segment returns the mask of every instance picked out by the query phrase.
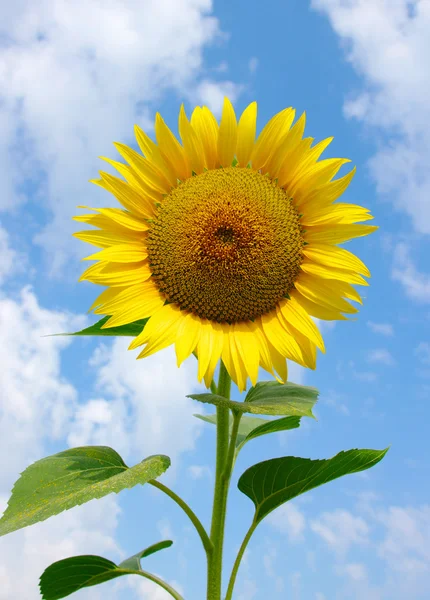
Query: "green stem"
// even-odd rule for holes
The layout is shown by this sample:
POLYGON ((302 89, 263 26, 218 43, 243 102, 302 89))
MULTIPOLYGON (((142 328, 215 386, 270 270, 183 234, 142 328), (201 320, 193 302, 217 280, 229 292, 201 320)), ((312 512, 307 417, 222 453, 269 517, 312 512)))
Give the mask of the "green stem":
POLYGON ((231 600, 232 598, 233 590, 240 563, 248 543, 257 525, 256 521, 253 521, 244 539, 240 548, 234 564, 229 582, 226 596, 225 600, 231 600))
POLYGON ((196 515, 188 505, 187 503, 168 487, 156 480, 150 480, 148 483, 162 491, 181 507, 182 509, 187 515, 196 529, 201 539, 202 543, 207 555, 211 553, 213 549, 212 543, 206 531, 201 522, 196 515))
MULTIPOLYGON (((213 552, 208 561, 208 573, 207 600, 221 600, 222 576, 222 562, 224 534, 228 493, 235 451, 235 445, 241 414, 235 414, 230 440, 229 435, 230 416, 228 408, 217 406, 217 436, 216 459, 216 470, 214 496, 210 537, 213 547, 213 552)), ((231 379, 222 361, 221 362, 217 393, 225 398, 230 399, 231 379)))
MULTIPOLYGON (((152 581, 157 584, 164 589, 176 600, 184 600, 183 596, 182 596, 173 588, 167 583, 158 577, 141 569, 140 568, 139 574, 144 577, 152 581)), ((136 573, 136 571, 131 571, 131 573, 136 573)))

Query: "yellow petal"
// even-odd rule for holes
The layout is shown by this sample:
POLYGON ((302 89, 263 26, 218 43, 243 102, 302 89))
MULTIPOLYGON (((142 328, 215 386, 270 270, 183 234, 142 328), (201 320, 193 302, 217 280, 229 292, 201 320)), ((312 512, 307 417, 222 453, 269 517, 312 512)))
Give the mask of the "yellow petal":
POLYGON ((258 324, 255 322, 251 322, 249 326, 253 332, 258 344, 259 353, 260 357, 260 363, 262 367, 269 373, 274 374, 273 368, 272 364, 271 353, 269 349, 269 343, 266 337, 260 324, 258 324))
POLYGON ((293 151, 286 156, 279 170, 277 177, 279 186, 284 188, 288 191, 288 186, 300 164, 310 147, 314 139, 309 137, 301 140, 294 149, 293 151))
POLYGON ((184 319, 182 320, 178 329, 175 344, 175 349, 178 368, 185 359, 189 357, 196 347, 200 338, 201 324, 201 319, 192 313, 184 314, 184 319))
POLYGON ((197 134, 188 120, 186 116, 183 104, 181 106, 179 118, 179 131, 187 155, 188 155, 191 165, 192 170, 197 174, 201 174, 206 166, 205 157, 202 144, 197 134))
POLYGON ((201 381, 209 366, 211 358, 212 352, 213 338, 212 331, 211 322, 205 319, 202 319, 201 324, 201 328, 197 351, 198 357, 198 381, 201 381))
POLYGON ((142 298, 149 296, 148 297, 152 298, 157 296, 162 297, 152 281, 146 281, 126 288, 116 293, 112 299, 106 299, 101 306, 94 311, 97 314, 105 314, 112 315, 119 311, 129 308, 132 303, 139 304, 142 298))
POLYGON ((331 180, 338 172, 343 165, 350 162, 350 159, 340 158, 322 160, 300 175, 295 177, 295 181, 290 184, 289 189, 290 193, 294 196, 296 203, 299 203, 301 198, 307 196, 312 191, 331 180))
POLYGON ((121 291, 121 289, 116 289, 108 288, 101 293, 92 304, 88 310, 89 313, 94 309, 103 304, 107 302, 113 301, 119 294, 121 291))
POLYGON ((231 326, 229 326, 224 329, 223 347, 221 357, 223 362, 226 369, 233 381, 237 384, 238 380, 238 375, 236 371, 235 364, 232 357, 231 344, 232 346, 232 338, 234 340, 230 335, 231 326))
MULTIPOLYGON (((143 240, 142 231, 138 231, 127 228, 115 221, 105 214, 89 214, 79 215, 72 217, 74 221, 86 223, 99 228, 107 232, 123 237, 125 241, 138 241, 143 240)), ((77 208, 90 208, 90 210, 101 211, 104 209, 95 209, 88 207, 80 206, 77 208)), ((121 209, 110 209, 113 210, 118 210, 122 212, 121 209)), ((130 214, 129 212, 124 214, 130 214)))
POLYGON ((147 231, 149 228, 148 224, 141 218, 132 214, 121 209, 113 208, 99 208, 101 209, 96 209, 100 214, 107 217, 112 220, 119 225, 123 227, 131 230, 135 232, 139 232, 147 231))
POLYGON ((233 363, 236 376, 235 382, 237 386, 240 393, 246 389, 247 375, 247 371, 240 354, 237 346, 236 339, 233 329, 234 328, 230 328, 229 333, 230 348, 230 352, 231 362, 233 363))
POLYGON ((124 303, 121 307, 116 310, 114 315, 102 326, 102 329, 124 325, 145 318, 149 317, 162 307, 164 303, 164 299, 158 291, 147 292, 137 300, 133 299, 127 304, 124 303))
POLYGON ((296 300, 293 296, 287 300, 283 300, 279 303, 279 307, 283 316, 285 317, 286 321, 307 337, 323 352, 325 352, 324 342, 320 333, 316 325, 310 318, 307 313, 296 300))
POLYGON ((217 122, 210 110, 206 107, 196 107, 193 112, 191 118, 191 125, 196 132, 201 142, 205 155, 205 161, 208 169, 213 169, 217 166, 217 154, 218 132, 219 127, 217 122))
POLYGON ((325 306, 320 305, 313 302, 301 294, 298 290, 294 290, 294 296, 296 299, 308 314, 319 319, 328 320, 346 320, 348 319, 337 310, 328 308, 325 306))
POLYGON ((236 154, 239 166, 242 167, 246 167, 250 160, 254 145, 256 130, 257 106, 257 102, 252 102, 243 112, 239 121, 237 133, 237 143, 236 154))
POLYGON ((268 340, 284 357, 289 358, 300 364, 306 366, 303 361, 303 355, 297 343, 286 330, 278 316, 278 311, 275 310, 260 317, 264 333, 268 340))
POLYGON ((340 287, 335 284, 340 284, 343 282, 326 281, 314 276, 301 272, 295 283, 296 289, 304 296, 318 305, 321 305, 330 309, 339 311, 344 313, 351 314, 358 312, 358 310, 343 299, 339 291, 340 287))
POLYGON ((224 337, 225 339, 224 329, 223 325, 214 322, 210 322, 211 327, 212 331, 212 350, 208 368, 204 376, 205 386, 209 388, 214 376, 215 369, 221 356, 224 344, 224 337))
POLYGON ((303 215, 302 224, 305 227, 311 226, 330 225, 336 224, 349 225, 363 221, 371 220, 374 218, 370 213, 370 209, 356 205, 341 203, 336 203, 326 207, 322 207, 320 211, 308 211, 303 215))
POLYGON ((338 244, 346 241, 347 240, 368 235, 378 229, 378 226, 362 225, 349 225, 338 224, 334 225, 310 226, 304 233, 304 240, 310 244, 316 243, 321 244, 338 244))
POLYGON ((306 115, 304 112, 294 125, 280 141, 277 148, 274 150, 273 154, 265 164, 265 168, 268 171, 272 178, 277 178, 282 167, 287 161, 289 156, 296 148, 301 141, 304 133, 306 119, 306 115))
POLYGON ((143 263, 134 263, 125 265, 121 263, 97 263, 89 268, 81 275, 80 280, 88 280, 96 284, 115 287, 130 286, 147 281, 151 276, 151 272, 147 264, 143 263), (111 270, 117 266, 126 267, 126 270, 111 270), (102 267, 98 271, 92 271, 94 267, 102 267))
POLYGON ((151 218, 154 216, 155 210, 153 199, 147 197, 144 193, 140 193, 137 189, 132 187, 128 184, 113 176, 105 172, 100 172, 102 179, 100 186, 112 193, 123 206, 133 214, 146 218, 151 218))
POLYGON ((145 246, 143 244, 135 243, 121 244, 106 248, 94 254, 84 258, 83 260, 100 260, 121 263, 128 263, 139 262, 148 257, 145 246))
POLYGON ((342 270, 312 262, 305 258, 301 265, 301 269, 306 273, 320 277, 323 279, 344 281, 351 284, 369 286, 368 282, 360 275, 347 270, 342 270))
MULTIPOLYGON (((163 198, 163 194, 151 187, 137 171, 137 170, 132 167, 105 157, 100 156, 99 158, 103 160, 115 168, 124 178, 131 188, 140 194, 143 194, 147 201, 151 204, 154 202, 161 202, 163 198)), ((111 190, 104 185, 103 180, 91 180, 91 182, 111 191, 111 190)), ((101 172, 103 178, 104 173, 101 172)))
POLYGON ((105 248, 120 244, 125 244, 134 239, 130 236, 124 235, 107 231, 93 230, 84 230, 86 231, 75 232, 71 235, 76 238, 98 247, 105 248))
POLYGON ((224 102, 222 116, 219 129, 218 136, 217 150, 218 154, 218 163, 223 167, 230 167, 235 156, 237 140, 237 122, 233 106, 228 98, 224 98, 224 102))
POLYGON ((342 195, 349 185, 356 172, 356 167, 354 167, 348 174, 333 181, 321 185, 298 198, 296 202, 298 207, 309 212, 316 211, 331 204, 342 195))
POLYGON ((258 371, 260 358, 258 344, 254 335, 246 323, 235 323, 233 326, 233 330, 237 349, 244 365, 247 373, 251 379, 252 385, 256 385, 258 377, 258 371))
POLYGON ((298 330, 287 321, 282 313, 279 306, 276 309, 278 319, 282 327, 290 337, 291 354, 291 358, 301 365, 313 369, 316 367, 316 345, 312 342, 298 330))
POLYGON ((332 266, 338 269, 349 270, 370 277, 370 272, 364 263, 355 255, 343 248, 338 247, 325 244, 313 244, 304 246, 302 250, 303 254, 314 262, 327 266, 332 266))
POLYGON ((284 356, 279 352, 268 342, 269 349, 272 363, 274 368, 278 374, 278 377, 275 376, 279 383, 285 383, 288 379, 288 371, 287 362, 284 356))
POLYGON ((316 367, 316 361, 317 355, 316 346, 309 338, 305 336, 299 331, 289 323, 286 323, 286 328, 290 335, 294 338, 298 345, 302 354, 303 360, 303 365, 315 371, 316 367))
POLYGON ((180 144, 174 135, 165 123, 160 114, 156 113, 155 130, 157 141, 161 152, 173 167, 178 177, 182 182, 192 176, 190 165, 185 153, 184 149, 180 144))
MULTIPOLYGON (((307 151, 294 177, 300 177, 309 169, 314 165, 323 152, 333 140, 333 137, 329 137, 319 142, 314 146, 307 151)), ((294 183, 294 181, 291 182, 294 183)))
POLYGON ((147 344, 144 350, 139 354, 137 358, 143 358, 160 350, 169 346, 175 342, 180 323, 184 316, 183 312, 178 308, 172 304, 167 304, 151 316, 142 333, 139 337, 143 335, 153 319, 155 321, 146 333, 147 344))
POLYGON ((141 150, 145 157, 152 162, 157 169, 167 178, 172 187, 177 187, 177 176, 173 167, 165 157, 163 157, 161 152, 157 145, 151 139, 139 126, 135 125, 134 131, 136 139, 141 150))
POLYGON ((294 118, 295 112, 290 106, 278 113, 273 117, 269 121, 262 130, 257 139, 251 157, 252 168, 257 171, 264 166, 276 150, 280 140, 288 131, 294 118))
POLYGON ((115 142, 114 145, 117 150, 121 155, 135 170, 135 174, 141 179, 150 187, 163 194, 169 194, 171 187, 168 181, 165 177, 163 173, 158 170, 153 164, 138 153, 124 144, 115 142))

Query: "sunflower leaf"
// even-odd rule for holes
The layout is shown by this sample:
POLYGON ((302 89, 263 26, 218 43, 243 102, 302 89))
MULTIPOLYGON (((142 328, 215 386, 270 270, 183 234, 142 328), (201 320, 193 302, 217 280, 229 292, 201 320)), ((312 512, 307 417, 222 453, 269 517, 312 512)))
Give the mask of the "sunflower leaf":
POLYGON ((163 455, 150 456, 135 466, 129 468, 112 448, 101 446, 90 446, 70 449, 37 461, 25 470, 15 484, 6 510, 0 521, 0 536, 47 519, 52 516, 93 499, 102 497, 113 492, 117 493, 124 489, 145 483, 160 476, 170 465, 170 459, 163 455))
POLYGON ((258 523, 273 510, 295 497, 309 490, 347 474, 355 473, 370 468, 382 460, 389 448, 380 451, 367 449, 343 451, 330 459, 320 460, 314 460, 295 457, 286 457, 267 460, 252 466, 243 473, 238 482, 239 489, 254 502, 255 510, 254 523, 258 523))
POLYGON ((140 575, 145 577, 145 572, 141 570, 140 560, 149 555, 172 545, 173 541, 167 540, 158 543, 125 560, 118 565, 100 556, 90 555, 84 555, 72 557, 55 562, 45 569, 40 579, 40 588, 43 600, 59 600, 83 588, 93 586, 116 578, 123 575, 132 574, 140 575))
MULTIPOLYGON (((240 422, 236 442, 237 452, 249 441, 265 434, 279 432, 300 427, 300 417, 294 416, 289 416, 274 420, 269 420, 256 417, 251 417, 243 415, 240 422)), ((207 415, 195 414, 194 416, 208 423, 216 425, 217 421, 217 415, 207 415)), ((230 420, 230 428, 231 430, 232 420, 230 420)))
POLYGON ((102 327, 110 318, 110 316, 105 316, 97 322, 88 327, 77 332, 52 334, 50 337, 57 336, 124 336, 135 337, 141 333, 149 319, 147 318, 143 319, 124 325, 102 329, 102 327))
POLYGON ((201 402, 226 407, 232 410, 245 413, 292 416, 306 416, 315 418, 312 412, 312 409, 317 400, 318 390, 312 387, 302 386, 289 382, 282 384, 275 382, 258 382, 255 387, 251 388, 246 397, 244 402, 239 402, 227 399, 217 394, 206 393, 198 394, 192 394, 186 397, 192 398, 201 402))

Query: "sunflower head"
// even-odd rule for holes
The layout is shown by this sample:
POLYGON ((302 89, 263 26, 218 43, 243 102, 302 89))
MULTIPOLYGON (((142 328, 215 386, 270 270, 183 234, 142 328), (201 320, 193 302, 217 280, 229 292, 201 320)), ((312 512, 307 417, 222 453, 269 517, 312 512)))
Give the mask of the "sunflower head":
POLYGON ((358 311, 348 300, 362 302, 352 284, 365 285, 370 272, 358 258, 337 244, 371 233, 377 227, 360 224, 372 218, 367 209, 337 201, 349 184, 356 169, 341 177, 333 179, 347 159, 318 159, 333 138, 312 145, 313 138, 304 138, 305 114, 293 124, 295 112, 289 107, 273 117, 255 140, 257 105, 251 102, 237 122, 232 103, 225 99, 220 125, 207 107, 196 107, 189 121, 182 105, 179 116, 180 143, 157 113, 155 124, 156 143, 136 125, 135 132, 141 154, 122 144, 114 144, 127 164, 104 159, 118 170, 121 178, 103 172, 93 182, 112 193, 123 208, 94 209, 94 213, 75 218, 96 227, 73 235, 102 249, 86 259, 97 261, 80 277, 106 287, 91 308, 110 317, 103 327, 121 326, 150 316, 146 326, 130 345, 130 349, 144 345, 139 359, 174 343, 179 364, 194 351, 198 358, 198 378, 209 386, 220 357, 241 391, 245 389, 248 376, 255 385, 260 366, 283 381, 287 378, 286 358, 315 369, 317 347, 325 351, 321 336, 312 318, 341 320, 358 311))

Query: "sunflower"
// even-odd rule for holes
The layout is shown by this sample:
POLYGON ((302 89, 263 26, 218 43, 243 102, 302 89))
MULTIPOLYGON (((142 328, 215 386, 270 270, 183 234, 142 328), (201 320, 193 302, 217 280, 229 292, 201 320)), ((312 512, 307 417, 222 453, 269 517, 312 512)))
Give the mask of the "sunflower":
POLYGON ((336 158, 318 160, 333 138, 312 145, 314 138, 304 137, 305 113, 293 124, 295 112, 290 106, 274 116, 255 140, 257 105, 253 101, 237 121, 232 103, 225 98, 220 124, 207 107, 196 107, 189 121, 182 105, 179 116, 180 143, 158 113, 155 120, 156 143, 136 125, 135 136, 142 154, 121 143, 113 144, 127 164, 101 157, 117 170, 122 179, 100 171, 100 179, 91 181, 112 193, 124 208, 101 208, 74 218, 98 229, 78 232, 74 236, 102 249, 84 260, 98 261, 85 271, 81 278, 106 287, 89 310, 110 317, 103 327, 116 327, 149 317, 143 331, 131 342, 130 349, 145 346, 137 358, 143 358, 174 343, 179 366, 193 351, 198 359, 198 379, 209 387, 220 358, 241 392, 246 388, 248 376, 255 386, 260 366, 283 382, 287 379, 287 359, 314 370, 317 348, 324 352, 324 342, 312 317, 327 320, 343 320, 358 311, 348 300, 362 303, 354 285, 368 285, 363 277, 371 275, 361 260, 337 244, 371 233, 376 226, 357 224, 373 218, 367 209, 357 205, 335 202, 348 187, 356 168, 342 177, 332 180, 348 159, 336 158))

